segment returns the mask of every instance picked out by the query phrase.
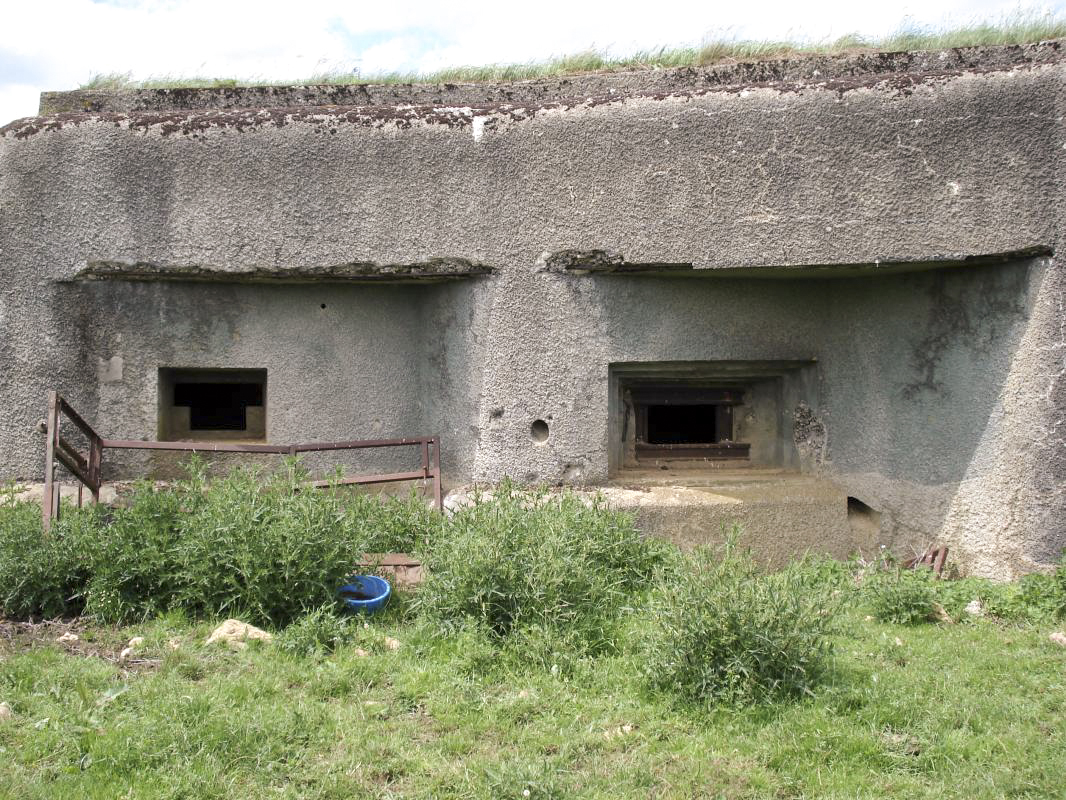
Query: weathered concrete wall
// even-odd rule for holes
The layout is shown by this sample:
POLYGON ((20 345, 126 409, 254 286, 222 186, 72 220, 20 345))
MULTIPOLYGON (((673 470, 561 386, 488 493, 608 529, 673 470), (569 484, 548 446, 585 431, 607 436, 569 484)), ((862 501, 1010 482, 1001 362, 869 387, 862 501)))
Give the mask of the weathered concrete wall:
MULTIPOLYGON (((84 384, 71 384, 71 401, 93 410, 103 435, 118 438, 156 439, 158 367, 250 367, 267 369, 267 437, 275 442, 336 441, 357 430, 360 438, 378 439, 404 436, 423 429, 422 366, 426 344, 419 318, 426 288, 391 285, 358 287, 284 286, 91 282, 63 285, 62 306, 80 308, 76 338, 83 346, 58 374, 87 375, 84 384), (96 391, 96 397, 81 394, 82 387, 96 391)), ((386 451, 354 451, 330 456, 329 461, 353 465, 379 465, 386 451)), ((120 475, 122 463, 138 463, 132 454, 107 462, 120 475)), ((154 465, 175 460, 155 453, 154 465)), ((412 468, 417 455, 413 449, 405 454, 412 468)))
POLYGON ((1060 245, 1064 67, 1056 45, 986 54, 942 70, 829 77, 824 85, 719 83, 662 96, 601 92, 592 100, 461 108, 313 108, 66 114, 14 122, 0 133, 0 475, 38 476, 44 390, 56 386, 107 423, 107 433, 151 436, 155 429, 154 370, 159 366, 264 366, 270 371, 270 439, 442 432, 451 480, 499 478, 595 483, 608 479, 608 364, 633 361, 818 360, 818 396, 801 416, 814 438, 800 441, 800 461, 881 512, 886 542, 944 539, 977 571, 1001 575, 1047 563, 1066 545, 1063 267, 1052 257, 879 276, 879 262, 923 262, 1060 245), (440 257, 489 266, 495 275, 442 284, 244 286, 249 269, 280 274, 347 263, 418 264, 440 257), (234 285, 68 281, 93 260, 234 270, 234 285), (574 274, 554 268, 550 253, 607 250, 628 264, 692 264, 692 277, 574 274), (870 264, 848 278, 781 277, 783 267, 870 264), (550 438, 539 446, 529 439, 533 419, 549 420, 550 438))

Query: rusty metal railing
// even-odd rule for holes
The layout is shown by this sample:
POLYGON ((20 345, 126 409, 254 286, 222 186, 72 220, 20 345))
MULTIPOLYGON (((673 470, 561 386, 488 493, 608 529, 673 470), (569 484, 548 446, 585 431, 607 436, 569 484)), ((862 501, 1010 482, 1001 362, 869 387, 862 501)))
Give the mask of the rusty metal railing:
POLYGON ((78 480, 78 505, 82 505, 84 488, 88 488, 94 501, 98 503, 102 479, 102 465, 104 450, 112 449, 292 455, 307 452, 417 446, 421 452, 421 467, 410 471, 343 478, 311 482, 311 486, 321 488, 337 485, 360 485, 415 480, 432 481, 435 505, 443 511, 440 459, 440 441, 438 436, 373 440, 359 440, 281 445, 220 442, 161 442, 102 438, 56 391, 50 391, 48 416, 46 423, 47 438, 46 447, 45 482, 42 500, 42 516, 45 531, 49 530, 52 521, 60 517, 60 486, 55 480, 55 468, 58 461, 78 480), (64 417, 76 426, 88 440, 87 451, 84 455, 60 430, 64 417))

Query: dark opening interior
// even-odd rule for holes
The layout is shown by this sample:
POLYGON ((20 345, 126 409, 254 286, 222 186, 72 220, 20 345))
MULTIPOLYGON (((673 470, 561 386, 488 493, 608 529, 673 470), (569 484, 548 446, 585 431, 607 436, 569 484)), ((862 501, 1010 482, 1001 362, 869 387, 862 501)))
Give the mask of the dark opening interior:
POLYGON ((263 384, 250 382, 234 383, 191 382, 174 384, 174 406, 190 408, 190 430, 234 430, 241 431, 247 429, 247 406, 263 406, 263 384))
POLYGON ((715 405, 647 405, 647 421, 646 442, 650 444, 691 444, 714 443, 718 441, 715 405))
POLYGON ((632 406, 635 429, 633 439, 635 460, 693 460, 748 459, 751 444, 734 441, 734 408, 744 404, 744 388, 649 382, 634 386, 629 390, 627 400, 632 406))
POLYGON ((876 513, 871 507, 862 501, 854 497, 849 496, 847 499, 847 509, 849 514, 869 515, 876 513))

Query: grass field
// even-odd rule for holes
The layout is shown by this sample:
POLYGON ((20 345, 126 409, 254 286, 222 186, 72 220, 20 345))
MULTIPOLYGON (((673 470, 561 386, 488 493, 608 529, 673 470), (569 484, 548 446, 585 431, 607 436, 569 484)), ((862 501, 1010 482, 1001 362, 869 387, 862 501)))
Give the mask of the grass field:
POLYGON ((194 460, 187 479, 165 488, 143 483, 116 508, 69 508, 45 534, 38 507, 0 490, 0 798, 646 798, 1063 797, 1066 760, 1066 648, 1048 638, 1066 618, 1066 564, 1008 585, 899 569, 885 551, 874 561, 803 558, 767 573, 747 554, 737 527, 721 547, 682 554, 670 544, 642 536, 631 516, 570 492, 503 482, 449 516, 430 511, 419 498, 391 499, 333 489, 310 492, 298 461, 271 475, 243 468, 214 479, 194 460), (417 552, 427 572, 416 593, 397 593, 383 614, 362 618, 338 609, 337 588, 364 552, 417 552), (236 649, 205 641, 220 618, 234 616, 273 630, 275 639, 236 649))
POLYGON ((0 796, 15 798, 449 797, 504 798, 598 797, 1045 798, 1066 796, 1066 650, 1048 641, 1049 626, 1011 626, 983 620, 954 625, 895 626, 873 622, 859 603, 844 613, 830 679, 811 699, 742 708, 695 708, 647 691, 633 653, 583 660, 568 675, 490 664, 494 654, 471 636, 435 637, 394 609, 360 629, 357 639, 330 654, 292 655, 269 643, 237 651, 203 643, 213 625, 170 616, 127 629, 76 624, 79 642, 56 644, 61 627, 5 624, 0 663, 0 699, 9 702, 14 716, 0 722, 0 796), (133 635, 146 637, 131 663, 115 663, 119 652, 133 635), (384 648, 385 635, 402 642, 395 652, 384 648))

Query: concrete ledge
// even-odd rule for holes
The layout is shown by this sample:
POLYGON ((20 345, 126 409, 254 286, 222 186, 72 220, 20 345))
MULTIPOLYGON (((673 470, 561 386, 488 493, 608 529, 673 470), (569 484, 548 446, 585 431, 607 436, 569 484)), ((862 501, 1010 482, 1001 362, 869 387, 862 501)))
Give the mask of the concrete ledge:
POLYGON ((414 264, 379 264, 371 262, 354 262, 323 266, 298 266, 282 269, 275 269, 243 265, 232 267, 197 265, 158 264, 149 262, 91 261, 75 273, 72 280, 174 281, 191 282, 260 283, 363 283, 367 282, 414 283, 434 282, 484 276, 493 274, 493 268, 461 258, 438 258, 414 264))
POLYGON ((927 257, 892 260, 888 259, 864 263, 817 264, 783 264, 776 262, 771 264, 734 267, 663 263, 640 263, 628 261, 620 254, 602 250, 566 250, 553 253, 542 259, 547 271, 573 275, 644 275, 670 277, 734 277, 793 278, 826 277, 859 277, 950 268, 981 266, 991 264, 1005 264, 1040 257, 1049 257, 1055 253, 1051 246, 1039 244, 1002 252, 970 254, 961 253, 931 254, 927 257))

